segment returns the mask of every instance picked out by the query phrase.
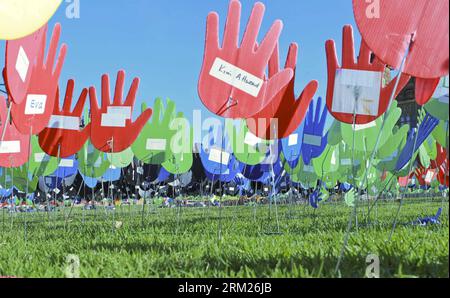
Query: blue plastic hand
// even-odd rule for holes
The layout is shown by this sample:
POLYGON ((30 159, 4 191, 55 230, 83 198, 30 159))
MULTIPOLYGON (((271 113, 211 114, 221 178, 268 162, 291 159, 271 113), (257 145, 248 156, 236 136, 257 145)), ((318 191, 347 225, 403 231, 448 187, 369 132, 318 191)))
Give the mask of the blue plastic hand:
POLYGON ((396 166, 396 171, 399 171, 405 167, 409 162, 414 155, 419 149, 425 141, 439 124, 439 120, 426 113, 426 114, 417 131, 411 130, 408 135, 406 143, 398 159, 396 166))
POLYGON ((322 194, 319 190, 315 190, 309 197, 309 202, 311 206, 315 209, 319 208, 318 207, 319 202, 323 201, 322 200, 322 194))
POLYGON ((291 168, 295 168, 297 165, 301 154, 302 146, 302 140, 304 132, 305 122, 304 120, 295 132, 287 138, 281 140, 282 146, 282 151, 285 159, 289 164, 291 168))
POLYGON ((231 146, 227 135, 223 136, 223 128, 222 124, 210 127, 208 135, 208 144, 201 144, 200 155, 201 161, 206 171, 214 175, 224 174, 231 171, 231 167, 234 165, 235 161, 234 157, 232 154, 231 146))
POLYGON ((302 146, 301 150, 304 163, 309 165, 312 159, 318 157, 322 154, 326 147, 327 143, 328 133, 325 134, 325 126, 327 119, 328 111, 325 105, 322 106, 322 99, 320 96, 317 101, 311 102, 305 121, 302 146))

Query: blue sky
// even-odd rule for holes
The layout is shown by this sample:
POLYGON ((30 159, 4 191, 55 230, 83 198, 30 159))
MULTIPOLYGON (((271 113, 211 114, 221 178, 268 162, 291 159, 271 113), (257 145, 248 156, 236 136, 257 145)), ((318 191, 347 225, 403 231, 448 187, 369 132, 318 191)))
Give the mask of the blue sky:
MULTIPOLYGON (((51 26, 58 21, 62 24, 62 41, 68 44, 69 49, 60 83, 64 88, 68 78, 75 78, 78 95, 83 87, 95 86, 100 89, 100 78, 103 73, 109 73, 115 79, 118 69, 126 70, 128 87, 134 75, 141 78, 141 85, 138 95, 138 102, 146 101, 152 104, 156 97, 169 98, 176 101, 178 110, 184 111, 187 117, 191 119, 193 109, 202 108, 204 117, 210 115, 203 107, 197 93, 197 83, 203 56, 206 16, 211 11, 219 12, 222 32, 228 6, 228 0, 80 0, 80 19, 70 19, 66 18, 66 9, 69 4, 64 2, 50 22, 51 26)), ((352 24, 355 29, 351 0, 263 0, 266 7, 266 13, 260 36, 261 40, 275 19, 281 19, 285 24, 280 40, 283 64, 289 44, 294 41, 299 44, 299 59, 296 89, 299 93, 310 79, 319 80, 320 88, 317 96, 324 96, 326 92, 326 61, 324 44, 327 39, 335 39, 340 50, 341 31, 344 24, 352 24)), ((241 25, 242 34, 255 0, 242 0, 243 11, 241 25)), ((4 42, 1 43, 0 50, 4 52, 4 42)))

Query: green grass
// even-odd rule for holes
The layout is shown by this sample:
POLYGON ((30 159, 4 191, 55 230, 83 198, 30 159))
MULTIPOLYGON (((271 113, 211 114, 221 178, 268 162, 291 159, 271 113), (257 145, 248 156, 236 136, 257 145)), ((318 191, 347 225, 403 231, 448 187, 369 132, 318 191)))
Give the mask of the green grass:
MULTIPOLYGON (((93 211, 72 210, 70 219, 65 222, 62 210, 47 217, 47 213, 17 214, 0 213, 0 276, 37 277, 65 277, 66 255, 73 254, 80 258, 80 277, 338 277, 334 271, 342 245, 351 209, 341 204, 325 204, 316 211, 307 206, 279 206, 278 211, 281 234, 277 234, 277 228, 274 207, 269 219, 269 206, 223 208, 221 221, 218 208, 146 209, 143 228, 139 206, 118 208, 114 213, 100 209, 93 211), (121 221, 124 225, 120 229, 113 228, 114 221, 121 221), (222 227, 222 240, 218 240, 219 221, 222 227)), ((441 225, 422 227, 402 224, 416 220, 420 216, 433 215, 442 204, 440 201, 411 200, 406 201, 400 214, 399 224, 391 240, 387 242, 398 204, 394 202, 379 204, 377 209, 373 211, 370 226, 364 219, 368 206, 363 202, 358 211, 359 229, 353 228, 341 267, 340 277, 364 277, 367 265, 366 258, 369 254, 379 255, 381 277, 448 277, 449 247, 448 202, 444 203, 441 225)), ((67 207, 64 211, 68 215, 67 207)))

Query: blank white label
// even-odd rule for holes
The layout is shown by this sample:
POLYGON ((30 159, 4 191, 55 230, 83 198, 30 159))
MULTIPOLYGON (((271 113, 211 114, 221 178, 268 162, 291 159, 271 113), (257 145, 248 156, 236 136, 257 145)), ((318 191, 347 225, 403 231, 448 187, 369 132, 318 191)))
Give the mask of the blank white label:
POLYGON ((340 164, 344 166, 348 166, 352 164, 352 163, 351 159, 341 159, 340 164))
POLYGON ((107 112, 108 114, 121 115, 127 119, 131 119, 131 114, 132 112, 131 107, 127 106, 109 106, 107 112))
POLYGON ((118 116, 114 114, 102 114, 101 126, 104 127, 122 127, 122 128, 126 126, 126 119, 122 117, 118 116))
POLYGON ((146 149, 149 150, 163 151, 167 149, 166 148, 167 143, 166 139, 147 139, 146 145, 146 149))
POLYGON ((43 95, 29 94, 26 100, 25 115, 39 115, 44 114, 46 105, 47 96, 43 95))
POLYGON ((338 113, 344 113, 351 114, 355 113, 358 115, 378 116, 380 96, 382 80, 382 73, 378 72, 344 69, 338 69, 336 72, 335 82, 333 98, 332 111, 338 113))
POLYGON ((57 115, 52 115, 50 119, 49 123, 47 127, 49 128, 60 129, 70 130, 79 131, 80 123, 80 118, 78 117, 67 116, 57 115))
POLYGON ((262 140, 256 136, 252 133, 251 132, 247 132, 244 141, 244 143, 250 146, 255 146, 260 143, 261 143, 262 140))
POLYGON ((298 134, 293 134, 289 136, 288 145, 289 146, 294 146, 298 144, 298 134))
POLYGON ((74 160, 72 159, 62 159, 60 162, 59 166, 62 167, 73 167, 74 163, 74 160))
POLYGON ((20 46, 20 47, 17 58, 15 67, 23 83, 24 82, 25 82, 27 76, 30 63, 26 53, 22 46, 20 46))
POLYGON ((221 163, 224 165, 228 165, 230 157, 230 154, 227 152, 225 152, 217 148, 211 148, 210 151, 209 157, 209 161, 212 161, 217 163, 221 163))
POLYGON ((354 132, 355 131, 359 131, 370 128, 375 127, 376 127, 377 124, 376 121, 371 122, 366 124, 359 125, 355 124, 353 127, 354 132))
POLYGON ((20 141, 1 141, 0 144, 0 153, 6 154, 13 153, 19 153, 21 152, 20 145, 21 145, 20 141))
POLYGON ((263 85, 263 80, 243 70, 238 67, 227 62, 217 57, 211 69, 209 74, 214 77, 256 98, 258 95, 263 85))
POLYGON ((59 194, 60 192, 60 190, 56 188, 55 187, 54 192, 55 194, 59 194))
POLYGON ((36 153, 35 152, 34 157, 35 162, 48 162, 50 160, 50 156, 44 153, 36 153))
POLYGON ((308 173, 314 173, 315 171, 314 172, 314 167, 310 165, 304 165, 304 171, 308 173))
POLYGON ((308 145, 317 146, 321 146, 322 141, 322 137, 320 136, 305 134, 304 137, 303 143, 308 145))

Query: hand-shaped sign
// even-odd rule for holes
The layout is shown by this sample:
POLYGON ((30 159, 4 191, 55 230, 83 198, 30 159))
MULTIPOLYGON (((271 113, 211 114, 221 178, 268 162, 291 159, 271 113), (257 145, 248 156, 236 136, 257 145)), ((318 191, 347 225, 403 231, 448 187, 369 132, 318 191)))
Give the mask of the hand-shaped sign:
POLYGON ((285 160, 289 163, 290 167, 295 167, 297 164, 301 154, 302 143, 302 139, 304 130, 304 120, 301 125, 288 137, 281 140, 282 146, 282 150, 285 160))
POLYGON ((91 112, 91 140, 93 145, 102 152, 113 153, 121 152, 131 146, 138 136, 145 124, 150 118, 152 114, 152 110, 148 109, 140 115, 136 122, 132 123, 132 113, 136 98, 137 91, 139 86, 139 79, 135 78, 126 99, 123 104, 122 101, 124 88, 125 74, 123 70, 118 72, 113 104, 111 102, 109 76, 103 74, 102 81, 102 104, 100 109, 97 100, 96 90, 93 86, 89 89, 91 112))
POLYGON ((227 19, 222 47, 219 46, 219 34, 218 30, 219 16, 215 12, 208 14, 204 59, 198 86, 199 95, 203 103, 209 110, 217 115, 228 118, 248 118, 262 110, 288 83, 292 78, 293 72, 290 68, 279 72, 265 81, 265 70, 278 41, 282 28, 282 21, 276 21, 258 47, 257 40, 265 9, 263 3, 256 3, 254 7, 240 47, 238 47, 241 7, 239 0, 231 0, 227 19))
POLYGON ((310 165, 311 159, 318 157, 322 154, 324 150, 327 145, 327 133, 325 133, 325 126, 328 114, 326 107, 322 107, 322 99, 319 97, 317 101, 311 102, 308 112, 306 116, 305 123, 302 146, 302 154, 303 160, 306 165, 310 165))
POLYGON ((47 155, 42 149, 39 144, 38 136, 31 136, 31 148, 32 148, 30 157, 28 162, 29 162, 28 168, 29 172, 35 176, 39 177, 51 175, 58 167, 58 158, 47 155))
POLYGON ((14 167, 18 167, 24 164, 28 161, 29 148, 30 136, 25 134, 25 135, 20 133, 13 124, 11 124, 8 118, 7 111, 6 102, 4 98, 0 95, 0 167, 4 167, 9 168, 14 167), (2 137, 3 132, 5 132, 3 139, 2 137))
MULTIPOLYGON (((146 123, 142 131, 132 146, 132 150, 138 159, 147 164, 162 164, 170 154, 170 145, 172 138, 175 134, 177 130, 171 130, 170 127, 171 122, 175 117, 175 102, 168 100, 166 109, 164 109, 164 105, 161 99, 159 97, 155 102, 152 117, 150 123, 146 123)), ((145 102, 142 106, 142 112, 147 110, 145 102)), ((183 115, 178 114, 178 118, 183 115)))
POLYGON ((87 95, 87 89, 83 89, 83 90, 75 107, 71 112, 72 101, 74 88, 74 80, 69 80, 67 84, 66 93, 63 108, 60 110, 59 101, 59 90, 57 93, 54 111, 46 128, 39 135, 39 144, 44 151, 51 156, 64 158, 75 154, 80 150, 89 138, 90 131, 90 127, 89 123, 85 128, 80 129, 81 118, 87 95))
MULTIPOLYGON (((298 127, 304 119, 310 103, 314 96, 318 88, 318 81, 311 81, 307 86, 296 101, 294 88, 295 82, 295 72, 297 61, 298 44, 291 44, 285 66, 285 69, 293 69, 294 75, 288 85, 279 92, 270 103, 262 110, 247 120, 247 124, 251 132, 257 136, 264 139, 281 139, 289 137, 298 127), (276 120, 274 128, 271 124, 272 119, 276 120), (262 127, 259 126, 264 119, 262 127)), ((280 72, 279 65, 279 61, 278 44, 269 63, 269 78, 280 72)))
POLYGON ((439 80, 439 83, 431 99, 424 107, 427 112, 434 117, 440 120, 445 121, 449 121, 449 75, 439 80))
MULTIPOLYGON (((360 53, 356 63, 355 61, 353 28, 349 25, 343 28, 342 66, 339 65, 334 40, 327 41, 326 47, 328 70, 327 105, 330 112, 337 120, 350 124, 366 124, 372 122, 385 113, 388 108, 389 102, 391 96, 397 80, 393 80, 385 87, 382 86, 382 77, 387 66, 376 57, 372 60, 372 53, 365 43, 361 41, 360 53)), ((402 75, 395 97, 397 96, 410 79, 408 75, 402 75)))
POLYGON ((208 137, 208 143, 201 144, 201 149, 199 154, 203 165, 204 169, 210 173, 217 176, 216 179, 217 181, 218 176, 230 171, 230 169, 235 162, 235 158, 232 153, 231 146, 227 135, 223 136, 223 125, 210 126, 208 137))
MULTIPOLYGON (((23 96, 14 98, 11 110, 13 122, 19 131, 24 134, 30 134, 30 127, 32 135, 37 134, 43 130, 47 125, 54 110, 54 105, 57 98, 57 94, 58 82, 64 62, 67 50, 67 46, 63 43, 59 55, 55 65, 55 60, 61 31, 61 27, 58 23, 54 28, 46 60, 44 63, 44 55, 46 40, 46 31, 39 46, 39 51, 35 63, 29 65, 30 77, 28 86, 24 84, 17 85, 13 82, 11 86, 17 90, 17 88, 27 88, 23 96)), ((8 90, 13 97, 15 90, 8 90)), ((6 81, 9 81, 8 73, 6 73, 6 81)), ((17 76, 15 78, 17 82, 17 76)))
POLYGON ((33 76, 33 67, 36 63, 36 61, 43 45, 43 40, 47 31, 47 25, 46 25, 30 35, 20 39, 9 41, 6 44, 6 64, 5 68, 6 86, 9 91, 11 100, 18 104, 25 100, 28 87, 33 76))

